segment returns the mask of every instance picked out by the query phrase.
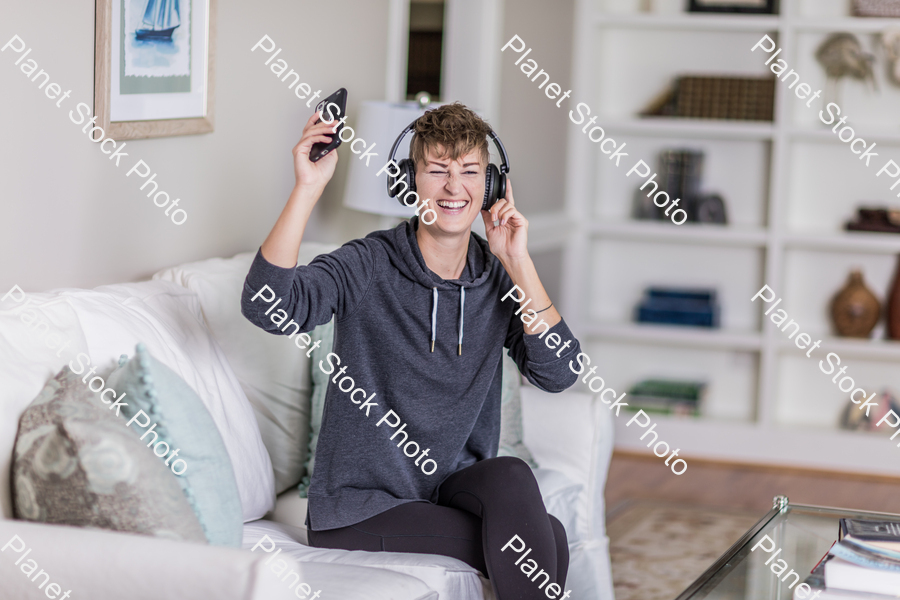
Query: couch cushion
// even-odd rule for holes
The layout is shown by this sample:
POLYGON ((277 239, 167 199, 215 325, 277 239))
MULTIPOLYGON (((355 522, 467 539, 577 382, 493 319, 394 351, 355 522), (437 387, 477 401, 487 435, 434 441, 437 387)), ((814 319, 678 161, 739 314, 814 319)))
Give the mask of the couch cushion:
POLYGON ((174 372, 151 356, 143 344, 139 344, 131 360, 120 359, 120 367, 109 376, 107 383, 120 396, 126 393, 130 400, 122 410, 122 415, 141 439, 146 438, 146 445, 153 444, 153 450, 158 455, 164 450, 179 453, 175 461, 167 460, 190 501, 211 545, 241 547, 243 521, 240 496, 228 452, 208 411, 196 393, 174 372))
MULTIPOLYGON (((253 553, 261 560, 265 559, 257 577, 265 582, 269 589, 277 588, 281 591, 294 589, 290 597, 308 600, 312 598, 350 600, 438 600, 438 594, 428 588, 425 583, 410 576, 380 569, 334 564, 297 563, 284 548, 270 564, 266 564, 270 555, 260 547, 253 553), (312 595, 306 594, 308 590, 312 595)), ((268 600, 270 596, 260 595, 258 600, 268 600)), ((268 543, 263 547, 272 547, 268 543)), ((277 546, 272 552, 278 552, 277 546)))
MULTIPOLYGON (((129 352, 139 342, 144 342, 152 354, 176 373, 198 394, 214 420, 230 456, 241 496, 244 521, 260 518, 274 506, 274 480, 270 460, 261 439, 253 411, 224 355, 204 324, 197 296, 181 287, 162 280, 100 287, 94 290, 67 289, 44 293, 28 294, 17 302, 10 298, 0 304, 0 338, 12 343, 0 345, 0 357, 5 359, 0 366, 0 409, 15 422, 26 405, 60 367, 81 352, 90 365, 105 369, 113 366, 120 355, 129 352), (35 325, 22 324, 20 317, 31 312, 38 323, 46 323, 51 333, 42 338, 35 325), (55 350, 47 348, 52 333, 65 338, 70 344, 55 350)), ((12 437, 7 419, 0 419, 0 488, 5 514, 8 506, 8 459, 12 452, 12 437)))
MULTIPOLYGON (((485 589, 490 589, 490 585, 475 569, 456 559, 437 555, 384 552, 372 552, 320 549, 302 545, 294 529, 289 526, 264 520, 244 525, 244 549, 250 549, 265 535, 275 542, 276 548, 299 562, 301 566, 312 563, 316 566, 329 565, 391 571, 393 575, 406 576, 397 579, 398 585, 396 596, 383 596, 381 590, 372 590, 372 598, 407 598, 407 587, 399 587, 399 583, 408 581, 406 577, 422 582, 442 599, 465 600, 486 600, 485 589)), ((356 580, 360 590, 369 589, 368 582, 356 580)), ((345 598, 339 595, 334 597, 345 598)))
POLYGON ((297 490, 288 490, 277 497, 275 509, 267 516, 271 521, 282 524, 288 525, 295 528, 294 532, 297 541, 305 545, 309 545, 306 525, 305 521, 308 504, 308 498, 304 497, 297 493, 297 490))
POLYGON ((116 416, 100 399, 104 381, 97 376, 87 381, 65 366, 56 377, 50 380, 22 415, 16 442, 13 475, 16 514, 17 518, 48 523, 101 528, 206 543, 204 533, 176 478, 165 464, 128 429, 124 420, 116 416))
MULTIPOLYGON (((575 525, 577 498, 583 491, 583 486, 574 482, 559 471, 541 468, 534 471, 549 513, 559 518, 566 528, 569 539, 570 565, 566 588, 573 590, 573 596, 587 600, 613 599, 607 538, 603 536, 594 540, 579 540, 578 529, 575 525)), ((307 532, 304 522, 308 500, 299 496, 294 490, 290 490, 277 497, 276 507, 271 516, 272 521, 289 526, 283 529, 290 537, 299 543, 307 545, 307 532)), ((355 557, 369 554, 347 551, 334 551, 347 553, 346 562, 353 563, 355 557)), ((272 527, 267 521, 259 521, 245 526, 245 532, 250 525, 272 527)), ((492 592, 489 585, 485 584, 484 595, 485 600, 492 598, 492 592)))
MULTIPOLYGON (((229 259, 217 258, 180 265, 155 274, 153 279, 163 279, 183 286, 198 294, 205 322, 223 350, 255 412, 263 440, 271 458, 275 476, 275 490, 279 493, 298 484, 304 474, 310 427, 310 361, 304 353, 298 352, 284 336, 272 335, 253 325, 240 312, 240 300, 244 281, 256 252, 239 254, 229 259)), ((297 264, 306 264, 318 255, 333 250, 338 246, 306 242, 300 248, 297 264)))

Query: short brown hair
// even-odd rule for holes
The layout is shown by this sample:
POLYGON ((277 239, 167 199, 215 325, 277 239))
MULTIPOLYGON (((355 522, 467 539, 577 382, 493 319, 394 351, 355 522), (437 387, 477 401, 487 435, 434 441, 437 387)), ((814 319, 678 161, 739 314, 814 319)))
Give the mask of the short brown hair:
POLYGON ((455 102, 425 112, 416 122, 413 130, 414 134, 410 146, 410 156, 415 166, 426 162, 426 150, 441 151, 440 157, 456 160, 474 150, 478 152, 482 167, 489 163, 489 152, 487 136, 491 129, 487 122, 461 103, 455 102))

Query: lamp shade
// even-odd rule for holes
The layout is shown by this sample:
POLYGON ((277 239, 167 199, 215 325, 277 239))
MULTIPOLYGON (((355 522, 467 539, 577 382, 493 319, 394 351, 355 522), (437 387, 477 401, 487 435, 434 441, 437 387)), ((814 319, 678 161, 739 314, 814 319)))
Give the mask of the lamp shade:
MULTIPOLYGON (((382 101, 363 101, 360 107, 354 128, 356 137, 365 140, 367 148, 376 147, 372 150, 379 155, 371 160, 367 167, 365 159, 359 160, 361 155, 349 154, 345 149, 343 153, 350 162, 343 203, 348 208, 387 216, 408 217, 414 215, 415 207, 405 207, 395 198, 387 197, 387 171, 375 176, 388 161, 391 148, 399 133, 424 112, 416 102, 390 103, 382 101)), ((413 134, 408 134, 399 147, 395 158, 396 162, 408 156, 409 141, 413 134)), ((348 145, 344 144, 342 150, 348 145)))

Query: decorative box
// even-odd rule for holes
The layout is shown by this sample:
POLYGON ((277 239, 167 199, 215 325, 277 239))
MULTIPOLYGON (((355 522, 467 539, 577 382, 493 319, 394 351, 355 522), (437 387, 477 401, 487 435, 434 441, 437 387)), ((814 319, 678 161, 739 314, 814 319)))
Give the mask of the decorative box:
POLYGON ((853 12, 855 16, 866 17, 900 17, 900 0, 853 0, 853 12))

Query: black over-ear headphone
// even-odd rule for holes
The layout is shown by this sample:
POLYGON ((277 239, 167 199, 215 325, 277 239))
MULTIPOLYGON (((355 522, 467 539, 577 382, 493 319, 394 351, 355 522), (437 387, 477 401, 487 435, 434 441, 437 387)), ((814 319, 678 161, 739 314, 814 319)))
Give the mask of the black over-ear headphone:
MULTIPOLYGON (((485 193, 483 199, 482 210, 488 210, 500 198, 505 197, 509 162, 507 153, 502 142, 495 132, 491 130, 488 135, 498 149, 501 157, 501 165, 499 169, 492 163, 488 164, 485 175, 485 193)), ((397 197, 401 204, 407 205, 398 195, 402 190, 408 193, 416 191, 414 162, 408 158, 403 158, 398 165, 399 169, 397 175, 393 177, 388 170, 387 185, 389 197, 397 197), (399 184, 402 180, 408 187, 401 188, 399 184)), ((390 153, 389 161, 393 161, 397 150, 402 140, 414 127, 418 118, 403 130, 392 146, 390 153)))

